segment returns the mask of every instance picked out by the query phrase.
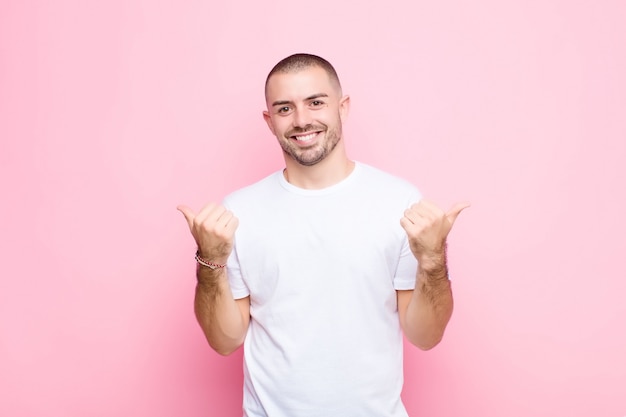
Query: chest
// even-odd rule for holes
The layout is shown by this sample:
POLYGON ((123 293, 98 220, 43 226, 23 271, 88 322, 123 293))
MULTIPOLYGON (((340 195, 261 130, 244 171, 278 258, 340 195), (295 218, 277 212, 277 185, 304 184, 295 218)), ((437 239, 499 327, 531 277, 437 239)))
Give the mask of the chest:
POLYGON ((401 210, 375 201, 358 201, 346 197, 337 201, 303 199, 287 202, 276 201, 265 207, 260 207, 249 216, 240 216, 240 225, 235 238, 235 243, 243 278, 250 291, 253 302, 258 303, 268 302, 275 297, 289 297, 321 295, 332 290, 332 294, 340 298, 361 286, 390 291, 403 243, 404 233, 399 224, 401 210))

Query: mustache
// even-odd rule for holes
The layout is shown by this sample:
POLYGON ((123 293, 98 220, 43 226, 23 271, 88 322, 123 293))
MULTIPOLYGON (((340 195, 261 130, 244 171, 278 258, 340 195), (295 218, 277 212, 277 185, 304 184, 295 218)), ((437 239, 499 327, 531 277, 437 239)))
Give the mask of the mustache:
POLYGON ((310 124, 308 125, 307 125, 302 128, 294 128, 288 131, 288 132, 284 135, 288 137, 309 132, 316 131, 325 131, 327 126, 323 125, 316 125, 310 124))

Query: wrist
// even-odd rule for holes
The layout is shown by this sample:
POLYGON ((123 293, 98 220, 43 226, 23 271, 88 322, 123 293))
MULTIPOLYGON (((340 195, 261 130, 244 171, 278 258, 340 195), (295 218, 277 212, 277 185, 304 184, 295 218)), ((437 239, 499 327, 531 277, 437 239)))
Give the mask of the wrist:
POLYGON ((226 260, 222 261, 202 256, 200 250, 196 250, 195 259, 199 267, 204 267, 215 270, 216 269, 222 269, 226 267, 226 260))
POLYGON ((447 259, 445 243, 442 249, 422 253, 418 258, 418 262, 420 269, 426 272, 436 272, 446 268, 446 257, 447 259))

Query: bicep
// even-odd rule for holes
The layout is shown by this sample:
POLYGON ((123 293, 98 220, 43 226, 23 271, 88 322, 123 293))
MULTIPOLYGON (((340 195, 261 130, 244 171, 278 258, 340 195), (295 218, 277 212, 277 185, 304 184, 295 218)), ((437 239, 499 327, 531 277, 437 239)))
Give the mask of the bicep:
POLYGON ((250 319, 250 296, 245 297, 240 299, 236 299, 235 301, 240 311, 244 328, 247 329, 249 325, 250 319))
POLYGON ((397 296, 397 300, 398 314, 402 330, 406 329, 405 328, 406 320, 406 314, 411 300, 413 295, 414 290, 396 290, 397 296))

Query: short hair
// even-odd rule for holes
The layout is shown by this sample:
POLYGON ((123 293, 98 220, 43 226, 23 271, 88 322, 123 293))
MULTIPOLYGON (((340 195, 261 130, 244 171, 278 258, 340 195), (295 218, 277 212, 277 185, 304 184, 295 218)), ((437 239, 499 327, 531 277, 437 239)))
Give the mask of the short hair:
POLYGON ((312 67, 319 67, 326 71, 332 83, 335 83, 341 93, 341 84, 336 71, 332 65, 325 59, 315 55, 304 53, 297 53, 283 59, 276 64, 269 73, 266 79, 265 86, 265 91, 267 95, 267 87, 270 79, 274 74, 281 73, 293 73, 312 67))

